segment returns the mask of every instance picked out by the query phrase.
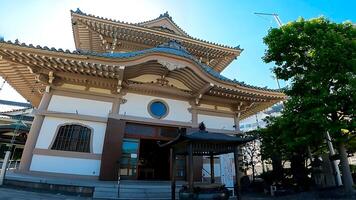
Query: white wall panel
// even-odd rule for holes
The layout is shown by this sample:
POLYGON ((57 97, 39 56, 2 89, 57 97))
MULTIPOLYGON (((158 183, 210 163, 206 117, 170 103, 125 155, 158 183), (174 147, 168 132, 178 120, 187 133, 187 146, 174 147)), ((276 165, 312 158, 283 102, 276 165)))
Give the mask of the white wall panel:
POLYGON ((167 116, 162 119, 166 120, 170 120, 186 122, 191 122, 192 116, 188 109, 191 107, 189 103, 185 101, 169 99, 167 98, 160 98, 152 96, 143 95, 128 93, 123 97, 128 101, 125 103, 120 105, 120 109, 119 114, 125 115, 142 117, 147 118, 154 118, 149 114, 147 106, 150 102, 155 99, 160 99, 167 103, 169 108, 169 112, 167 116))
POLYGON ((50 147, 51 143, 54 137, 56 132, 59 125, 66 124, 77 123, 85 125, 93 129, 93 139, 92 143, 93 147, 93 153, 97 154, 101 154, 102 152, 105 134, 106 127, 106 123, 94 122, 79 120, 67 119, 63 118, 47 117, 47 115, 44 119, 36 144, 36 148, 45 149, 51 148, 50 147))
POLYGON ((103 117, 107 117, 112 107, 112 103, 108 102, 92 100, 79 98, 69 97, 65 96, 53 95, 49 104, 48 109, 50 111, 54 111, 72 113, 79 113, 77 114, 96 116, 103 117))
POLYGON ((34 154, 32 160, 30 170, 33 171, 50 172, 57 173, 70 174, 81 175, 85 175, 98 176, 100 171, 100 160, 83 159, 77 158, 71 158, 54 156, 38 155, 34 154))
POLYGON ((234 118, 216 116, 212 116, 208 115, 198 114, 198 123, 204 122, 204 123, 207 128, 216 129, 231 130, 235 130, 234 125, 234 118))

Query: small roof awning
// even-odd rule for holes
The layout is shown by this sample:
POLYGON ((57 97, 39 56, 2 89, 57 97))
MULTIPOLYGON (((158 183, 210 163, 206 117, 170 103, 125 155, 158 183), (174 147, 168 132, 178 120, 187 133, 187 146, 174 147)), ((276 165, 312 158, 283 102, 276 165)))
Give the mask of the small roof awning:
POLYGON ((189 149, 188 145, 192 144, 193 151, 193 155, 197 156, 208 155, 217 155, 229 153, 234 152, 235 148, 240 145, 244 144, 251 141, 255 139, 255 137, 243 137, 239 135, 233 136, 222 133, 210 132, 203 130, 198 131, 186 134, 181 133, 180 135, 173 140, 159 146, 164 147, 168 147, 173 148, 176 154, 181 155, 187 155, 189 149))
POLYGON ((28 133, 30 131, 30 127, 29 127, 26 125, 20 122, 15 122, 15 123, 0 125, 0 134, 11 132, 14 132, 16 129, 18 132, 19 133, 28 133))

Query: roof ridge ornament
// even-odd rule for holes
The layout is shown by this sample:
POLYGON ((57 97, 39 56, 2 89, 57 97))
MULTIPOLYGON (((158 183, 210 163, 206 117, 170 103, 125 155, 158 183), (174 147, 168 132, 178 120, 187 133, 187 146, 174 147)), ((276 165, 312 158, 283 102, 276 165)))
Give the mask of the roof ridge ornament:
POLYGON ((172 19, 172 18, 169 14, 167 10, 165 13, 161 14, 160 15, 158 18, 164 18, 165 17, 170 19, 171 21, 172 19))
POLYGON ((72 9, 72 12, 79 14, 85 15, 84 11, 83 13, 78 7, 74 12, 72 9))
POLYGON ((201 122, 199 125, 199 131, 204 132, 206 132, 206 127, 204 123, 205 122, 201 122))

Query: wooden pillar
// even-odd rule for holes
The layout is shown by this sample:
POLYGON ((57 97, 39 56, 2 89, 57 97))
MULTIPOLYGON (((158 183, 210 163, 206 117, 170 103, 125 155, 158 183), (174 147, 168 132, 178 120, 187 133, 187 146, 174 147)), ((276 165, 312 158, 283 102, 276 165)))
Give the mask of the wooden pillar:
MULTIPOLYGON (((24 172, 30 171, 30 167, 33 155, 33 151, 35 147, 41 128, 42 125, 45 117, 43 115, 35 114, 33 122, 31 126, 30 132, 28 134, 27 138, 21 158, 19 169, 19 171, 24 172)), ((39 105, 38 110, 41 111, 47 110, 47 108, 50 102, 52 95, 51 91, 50 93, 45 92, 42 97, 41 101, 39 105)))
POLYGON ((239 146, 235 147, 234 152, 234 156, 235 172, 235 192, 237 200, 241 200, 240 189, 240 185, 239 168, 239 162, 238 157, 239 159, 239 147, 237 147, 239 146))
POLYGON ((211 173, 210 171, 211 177, 211 183, 215 183, 214 167, 214 156, 212 153, 210 156, 210 169, 211 173))
POLYGON ((240 133, 240 118, 241 112, 237 112, 234 116, 235 130, 236 132, 240 133))
POLYGON ((118 172, 120 169, 120 163, 117 162, 121 159, 122 149, 122 144, 126 122, 125 121, 112 118, 108 118, 105 135, 104 142, 103 150, 101 159, 101 163, 99 180, 110 181, 118 181, 118 172))
POLYGON ((176 188, 176 179, 175 181, 176 175, 176 157, 175 152, 173 148, 170 149, 171 153, 171 174, 172 172, 171 177, 171 199, 174 200, 175 200, 176 188))
POLYGON ((193 178, 194 181, 199 181, 199 183, 202 179, 202 175, 203 163, 203 157, 201 156, 193 156, 194 169, 193 178))
POLYGON ((188 181, 189 191, 192 192, 193 192, 193 186, 194 188, 193 179, 193 169, 194 171, 193 164, 193 145, 194 144, 190 143, 188 149, 188 153, 189 169, 188 181))

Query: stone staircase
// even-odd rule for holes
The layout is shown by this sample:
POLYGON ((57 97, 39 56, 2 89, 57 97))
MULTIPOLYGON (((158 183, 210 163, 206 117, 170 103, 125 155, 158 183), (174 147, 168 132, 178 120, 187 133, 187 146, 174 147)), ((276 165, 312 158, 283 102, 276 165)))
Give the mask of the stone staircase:
POLYGON ((93 194, 93 198, 96 199, 117 199, 119 198, 118 193, 119 187, 120 186, 112 184, 114 185, 103 185, 95 186, 95 188, 93 194))
MULTIPOLYGON (((121 181, 119 189, 119 199, 126 199, 145 200, 143 199, 152 200, 166 200, 171 199, 171 186, 169 181, 140 181, 134 180, 136 181, 121 181)), ((177 190, 176 193, 176 197, 178 197, 178 192, 177 190)), ((178 190, 179 186, 177 189, 178 190)))

